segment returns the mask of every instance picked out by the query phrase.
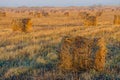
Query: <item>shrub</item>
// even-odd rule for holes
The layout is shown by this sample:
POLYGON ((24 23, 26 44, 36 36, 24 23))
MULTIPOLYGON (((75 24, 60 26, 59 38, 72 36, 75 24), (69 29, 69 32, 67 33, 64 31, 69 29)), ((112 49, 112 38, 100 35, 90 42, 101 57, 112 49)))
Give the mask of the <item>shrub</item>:
POLYGON ((105 44, 104 39, 100 38, 97 38, 91 39, 79 36, 73 37, 71 37, 67 36, 63 38, 61 44, 61 49, 59 57, 60 55, 60 61, 59 68, 62 70, 66 70, 79 71, 83 70, 82 71, 86 70, 93 69, 100 71, 104 69, 105 61, 105 57, 107 52, 105 44))
POLYGON ((30 32, 32 29, 32 24, 30 19, 28 18, 16 18, 18 19, 13 19, 12 22, 12 27, 13 31, 19 31, 26 32, 30 32))

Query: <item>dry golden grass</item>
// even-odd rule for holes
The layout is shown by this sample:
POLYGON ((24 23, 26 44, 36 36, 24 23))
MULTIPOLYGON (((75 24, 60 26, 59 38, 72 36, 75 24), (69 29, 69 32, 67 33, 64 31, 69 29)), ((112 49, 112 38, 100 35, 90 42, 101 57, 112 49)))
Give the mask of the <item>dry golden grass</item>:
MULTIPOLYGON (((94 16, 96 15, 94 11, 84 9, 84 8, 79 11, 80 10, 75 9, 72 10, 60 8, 55 8, 55 11, 58 11, 54 13, 54 8, 52 13, 49 11, 53 10, 48 8, 42 9, 46 12, 49 12, 49 16, 35 17, 34 18, 34 12, 36 12, 37 11, 30 8, 27 12, 26 10, 28 9, 19 10, 15 9, 6 9, 6 12, 7 16, 5 17, 0 17, 0 68, 0 78, 4 79, 3 76, 8 76, 6 77, 14 76, 10 73, 17 74, 15 75, 19 74, 15 72, 20 72, 20 74, 27 73, 26 76, 30 76, 29 74, 33 73, 32 74, 32 76, 38 76, 43 77, 43 75, 40 75, 40 70, 42 65, 42 68, 46 66, 50 68, 50 67, 55 65, 59 60, 58 54, 59 48, 58 48, 62 38, 67 35, 76 36, 81 36, 85 37, 89 39, 93 39, 97 37, 101 37, 105 39, 106 44, 108 51, 107 62, 104 64, 105 58, 105 46, 104 42, 100 39, 96 40, 96 42, 97 46, 102 47, 99 52, 98 50, 97 53, 99 54, 94 56, 100 58, 104 61, 100 61, 100 59, 96 59, 94 68, 100 70, 102 70, 105 64, 105 66, 106 66, 104 71, 103 72, 103 74, 107 72, 108 71, 110 72, 110 76, 118 76, 117 73, 118 70, 115 69, 119 69, 118 63, 120 50, 119 51, 120 36, 120 26, 111 24, 114 20, 111 16, 118 15, 120 11, 116 10, 108 12, 103 10, 103 12, 101 16, 97 17, 98 21, 102 21, 99 23, 102 25, 90 26, 88 27, 82 26, 83 22, 82 17, 78 16, 79 12, 83 12, 90 13, 90 15, 94 16), (22 18, 30 17, 32 22, 33 29, 34 30, 29 33, 22 33, 18 31, 13 32, 11 28, 12 27, 10 24, 12 19, 15 18, 19 18, 17 17, 24 19, 22 18), (69 11, 70 15, 68 16, 64 16, 62 12, 69 11), (28 73, 30 72, 26 70, 27 67, 27 69, 31 68, 31 73, 28 73), (20 69, 22 65, 25 69, 25 70, 20 69), (112 70, 108 70, 110 66, 110 69, 112 66, 112 70), (98 64, 98 62, 104 63, 102 64, 98 64), (31 11, 33 14, 29 15, 31 11), (105 26, 104 23, 108 23, 105 26)), ((64 55, 63 60, 65 59, 65 63, 61 66, 64 70, 65 66, 64 65, 67 65, 68 66, 67 70, 72 70, 70 69, 74 66, 70 63, 71 59, 71 55, 70 54, 68 58, 68 53, 67 48, 62 52, 66 52, 67 53, 62 55, 64 55)), ((80 63, 75 59, 76 60, 75 64, 76 68, 83 68, 81 69, 92 68, 88 66, 89 61, 81 61, 81 65, 82 63, 86 67, 80 66, 79 67, 76 65, 80 63)), ((69 43, 71 43, 68 38, 66 43, 63 44, 68 44, 62 47, 70 47, 69 43)), ((48 72, 44 73, 46 75, 51 72, 48 72)), ((86 78, 87 74, 83 76, 86 78)), ((74 53, 78 52, 77 49, 74 53)), ((99 11, 99 9, 97 10, 95 11, 99 11)), ((79 57, 77 55, 77 54, 75 56, 79 57)), ((91 77, 93 78, 95 75, 91 77)), ((65 76, 67 75, 62 75, 65 76)), ((88 80, 90 79, 85 79, 88 80)), ((64 42, 64 38, 63 41, 64 42)))

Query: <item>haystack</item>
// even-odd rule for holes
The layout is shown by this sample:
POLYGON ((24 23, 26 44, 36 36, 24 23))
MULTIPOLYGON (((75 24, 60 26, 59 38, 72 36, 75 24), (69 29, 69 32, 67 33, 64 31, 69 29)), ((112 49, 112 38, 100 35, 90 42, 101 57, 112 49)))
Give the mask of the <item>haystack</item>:
POLYGON ((81 12, 78 14, 81 18, 82 19, 86 19, 87 17, 88 15, 89 17, 89 13, 85 12, 81 12))
POLYGON ((85 20, 84 18, 84 25, 87 26, 96 26, 97 21, 96 23, 96 17, 94 16, 87 16, 85 20))
POLYGON ((102 15, 98 17, 97 18, 97 25, 114 25, 114 14, 113 13, 105 12, 103 13, 102 14, 102 15))
POLYGON ((116 25, 120 25, 120 15, 115 15, 114 18, 114 24, 116 25))
POLYGON ((35 13, 34 16, 39 18, 43 15, 41 13, 35 13))
POLYGON ((49 16, 49 13, 47 12, 42 12, 42 16, 46 16, 45 17, 49 16))
POLYGON ((64 12, 64 16, 69 16, 70 15, 69 12, 64 12))
POLYGON ((97 13, 96 11, 96 16, 98 17, 102 15, 102 11, 98 11, 97 13))
POLYGON ((12 27, 13 31, 19 31, 26 32, 30 32, 32 29, 32 24, 30 19, 28 18, 16 18, 18 19, 13 19, 12 22, 12 27))
POLYGON ((104 40, 105 39, 100 38, 96 38, 92 39, 91 37, 91 39, 79 36, 73 37, 71 37, 67 36, 63 38, 61 44, 60 59, 60 61, 59 68, 64 71, 81 71, 93 69, 100 71, 104 69, 105 63, 105 59, 107 51, 106 46, 104 40))
POLYGON ((34 16, 34 12, 29 12, 30 17, 31 16, 34 16))

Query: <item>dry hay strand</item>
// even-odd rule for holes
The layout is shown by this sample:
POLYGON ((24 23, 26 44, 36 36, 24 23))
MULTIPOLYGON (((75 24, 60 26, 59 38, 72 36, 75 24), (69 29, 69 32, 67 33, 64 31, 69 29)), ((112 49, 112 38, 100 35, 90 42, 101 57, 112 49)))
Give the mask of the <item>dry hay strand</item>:
POLYGON ((31 19, 27 18, 16 18, 18 19, 13 19, 12 22, 12 27, 13 31, 19 31, 24 32, 28 32, 32 31, 32 26, 31 19))
POLYGON ((114 24, 116 25, 120 25, 120 15, 114 15, 114 24))
POLYGON ((66 71, 81 71, 93 69, 100 71, 104 69, 105 63, 105 58, 107 51, 106 46, 104 41, 105 40, 101 38, 97 38, 91 39, 79 36, 73 37, 67 36, 63 38, 61 44, 60 58, 60 62, 59 66, 60 70, 64 71, 68 70, 66 71))
POLYGON ((87 16, 87 17, 84 21, 84 25, 87 26, 96 26, 96 17, 94 16, 87 16))
POLYGON ((70 15, 69 12, 64 12, 64 16, 69 16, 70 15))
POLYGON ((6 12, 0 12, 0 17, 6 17, 6 12))

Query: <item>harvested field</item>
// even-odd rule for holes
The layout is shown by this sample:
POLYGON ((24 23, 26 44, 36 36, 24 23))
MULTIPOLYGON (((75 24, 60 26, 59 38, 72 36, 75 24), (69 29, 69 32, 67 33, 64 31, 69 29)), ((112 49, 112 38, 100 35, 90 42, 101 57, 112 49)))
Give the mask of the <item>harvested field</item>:
POLYGON ((6 12, 7 17, 0 17, 0 80, 119 80, 120 78, 120 27, 118 18, 114 20, 114 15, 119 15, 120 13, 119 7, 113 7, 96 7, 92 8, 86 7, 78 7, 56 8, 30 8, 26 7, 20 8, 0 8, 0 12, 2 10, 6 12), (91 16, 95 16, 96 18, 87 19, 88 21, 84 21, 86 18, 91 16), (35 11, 37 13, 41 13, 42 16, 34 16, 35 11), (96 16, 96 12, 99 12, 101 9, 103 13, 96 16), (70 14, 69 16, 65 16, 63 12, 69 12, 70 14), (29 20, 24 23, 24 19, 28 19, 30 18, 31 20, 29 25, 29 20), (84 23, 93 23, 87 26, 89 27, 84 26, 84 23), (32 27, 32 32, 27 29, 32 27), (85 12, 85 16, 79 12, 85 12), (88 59, 86 60, 80 59, 80 57, 88 59), (25 27, 23 30, 21 27, 21 25, 25 27), (28 30, 30 33, 23 32, 28 30), (15 32, 13 26, 15 23, 15 32), (26 24, 28 27, 26 30, 26 24), (105 12, 109 11, 109 13, 105 12), (100 23, 99 20, 97 20, 100 19, 100 23), (99 21, 99 26, 98 24, 99 21))

